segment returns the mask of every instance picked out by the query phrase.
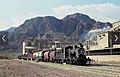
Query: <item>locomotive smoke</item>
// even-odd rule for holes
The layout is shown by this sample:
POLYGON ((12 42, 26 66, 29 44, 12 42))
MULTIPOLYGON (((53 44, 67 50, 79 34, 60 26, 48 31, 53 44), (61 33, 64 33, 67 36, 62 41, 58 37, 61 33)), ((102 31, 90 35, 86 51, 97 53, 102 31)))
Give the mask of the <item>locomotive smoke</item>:
POLYGON ((86 38, 84 39, 89 40, 95 40, 96 39, 96 35, 100 33, 100 32, 104 32, 108 30, 110 27, 108 26, 106 27, 101 28, 103 29, 97 29, 91 30, 87 33, 89 34, 86 34, 86 38))

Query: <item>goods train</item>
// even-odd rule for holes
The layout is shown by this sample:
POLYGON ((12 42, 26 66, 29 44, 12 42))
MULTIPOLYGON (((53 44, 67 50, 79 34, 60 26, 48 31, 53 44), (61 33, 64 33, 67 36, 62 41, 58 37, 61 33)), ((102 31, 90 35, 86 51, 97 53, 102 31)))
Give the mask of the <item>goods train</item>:
MULTIPOLYGON (((87 65, 85 64, 90 63, 91 59, 86 57, 86 54, 82 44, 80 42, 79 46, 75 45, 73 46, 69 46, 62 48, 53 48, 40 51, 38 50, 33 52, 33 59, 32 57, 33 60, 38 62, 39 61, 51 62, 60 63, 72 64, 79 65, 87 65)), ((21 59, 25 59, 26 56, 27 58, 27 55, 22 55, 17 58, 21 59)))

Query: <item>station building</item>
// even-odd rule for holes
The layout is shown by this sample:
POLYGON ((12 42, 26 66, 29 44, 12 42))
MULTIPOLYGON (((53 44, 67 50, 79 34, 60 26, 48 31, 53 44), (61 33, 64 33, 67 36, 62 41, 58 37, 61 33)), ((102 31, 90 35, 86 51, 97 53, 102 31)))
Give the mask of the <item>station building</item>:
POLYGON ((86 48, 87 57, 91 58, 92 59, 96 62, 120 62, 120 21, 116 22, 115 21, 112 25, 112 28, 109 29, 105 32, 101 32, 95 36, 96 38, 96 40, 92 41, 92 44, 91 41, 87 41, 87 48, 86 46, 87 50, 86 48))

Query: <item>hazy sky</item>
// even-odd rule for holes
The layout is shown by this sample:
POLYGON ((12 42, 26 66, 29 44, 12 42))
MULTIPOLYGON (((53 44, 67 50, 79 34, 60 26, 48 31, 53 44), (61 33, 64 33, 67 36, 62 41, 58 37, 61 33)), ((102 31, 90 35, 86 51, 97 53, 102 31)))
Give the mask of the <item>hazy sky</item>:
POLYGON ((80 13, 86 14, 90 16, 90 17, 95 19, 99 21, 107 21, 112 22, 120 20, 120 0, 0 0, 0 30, 4 30, 7 29, 12 26, 18 26, 23 23, 26 19, 29 19, 38 16, 48 16, 46 15, 54 16, 58 18, 62 18, 69 14, 72 14, 77 12, 80 13))

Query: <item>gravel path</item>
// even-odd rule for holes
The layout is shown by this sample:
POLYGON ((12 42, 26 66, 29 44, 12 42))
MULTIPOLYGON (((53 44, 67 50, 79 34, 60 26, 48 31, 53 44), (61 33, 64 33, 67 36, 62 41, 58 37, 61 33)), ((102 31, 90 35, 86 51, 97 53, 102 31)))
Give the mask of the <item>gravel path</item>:
POLYGON ((53 63, 40 62, 36 63, 31 61, 27 61, 11 60, 0 60, 0 77, 119 77, 120 75, 120 66, 119 62, 118 64, 108 64, 110 63, 102 64, 97 64, 96 66, 96 64, 89 66, 81 66, 69 65, 65 65, 53 63))

